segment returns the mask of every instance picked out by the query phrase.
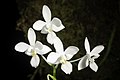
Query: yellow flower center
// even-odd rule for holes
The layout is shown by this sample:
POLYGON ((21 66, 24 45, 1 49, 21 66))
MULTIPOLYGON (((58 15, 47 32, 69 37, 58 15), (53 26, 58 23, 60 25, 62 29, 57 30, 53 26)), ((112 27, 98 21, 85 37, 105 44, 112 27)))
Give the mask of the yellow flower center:
POLYGON ((52 32, 52 30, 49 26, 49 28, 47 28, 48 33, 52 32))
POLYGON ((35 50, 31 50, 32 56, 35 56, 37 54, 35 50))
POLYGON ((65 56, 61 56, 60 61, 60 63, 64 64, 68 61, 66 61, 66 57, 65 56))
POLYGON ((52 27, 51 23, 48 23, 46 26, 46 30, 48 33, 52 32, 52 27))

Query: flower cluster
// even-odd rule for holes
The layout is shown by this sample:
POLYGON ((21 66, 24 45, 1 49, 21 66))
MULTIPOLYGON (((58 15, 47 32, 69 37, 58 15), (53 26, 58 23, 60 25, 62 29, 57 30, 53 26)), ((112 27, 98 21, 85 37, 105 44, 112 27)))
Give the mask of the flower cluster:
POLYGON ((28 38, 29 44, 28 44, 24 42, 20 42, 15 45, 15 50, 19 52, 25 52, 25 54, 32 57, 30 61, 31 66, 37 68, 40 62, 40 57, 38 56, 42 56, 43 59, 50 65, 56 65, 61 64, 61 70, 67 74, 70 74, 73 70, 72 66, 72 62, 80 61, 78 63, 78 70, 84 69, 85 68, 89 66, 92 70, 96 72, 98 69, 98 67, 96 63, 95 64, 95 59, 96 59, 101 55, 99 54, 104 48, 104 46, 103 45, 99 45, 92 49, 94 50, 90 51, 90 45, 87 37, 86 36, 84 44, 86 52, 86 53, 87 54, 82 57, 78 59, 71 61, 73 60, 70 60, 73 56, 79 52, 79 48, 75 46, 71 46, 67 47, 64 51, 64 46, 62 42, 59 37, 54 33, 57 32, 58 32, 65 28, 65 27, 62 23, 62 22, 59 18, 53 17, 55 18, 51 19, 51 12, 48 6, 44 5, 42 9, 42 14, 45 21, 39 20, 38 20, 33 24, 33 28, 29 28, 28 31, 28 38), (45 45, 39 41, 36 41, 36 35, 34 30, 41 31, 42 34, 47 34, 47 36, 46 38, 48 43, 54 46, 55 50, 56 51, 52 51, 52 50, 49 46, 45 45), (44 54, 48 54, 47 57, 44 57, 44 54))

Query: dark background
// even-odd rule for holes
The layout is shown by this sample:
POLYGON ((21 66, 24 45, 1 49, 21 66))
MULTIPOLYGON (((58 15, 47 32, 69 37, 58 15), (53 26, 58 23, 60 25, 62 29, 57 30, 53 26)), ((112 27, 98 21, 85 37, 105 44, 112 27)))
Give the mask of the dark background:
MULTIPOLYGON (((2 34, 1 32, 3 43, 3 48, 1 54, 3 54, 3 56, 1 56, 2 61, 1 65, 3 68, 3 74, 5 74, 2 79, 17 80, 30 80, 32 76, 32 75, 36 69, 32 68, 29 61, 30 61, 31 57, 26 56, 24 53, 15 52, 14 47, 18 42, 22 41, 27 42, 27 40, 26 36, 28 28, 31 27, 34 22, 35 21, 39 19, 43 19, 42 16, 41 11, 43 4, 47 4, 50 8, 52 12, 53 16, 57 16, 63 20, 63 22, 66 27, 66 29, 58 33, 59 36, 62 40, 65 46, 65 48, 69 46, 70 45, 74 45, 79 47, 80 49, 80 55, 84 55, 85 50, 84 49, 84 44, 83 44, 85 36, 87 36, 90 42, 92 48, 97 45, 101 44, 105 46, 104 50, 101 54, 100 58, 96 60, 97 65, 98 63, 99 69, 96 73, 89 68, 89 67, 83 70, 79 71, 77 71, 76 67, 78 62, 74 63, 74 69, 70 76, 63 73, 60 69, 58 69, 57 76, 58 80, 120 80, 120 46, 119 48, 120 42, 120 26, 119 28, 120 22, 120 1, 118 0, 84 0, 85 1, 79 0, 75 0, 77 1, 71 0, 62 0, 62 2, 59 0, 57 1, 53 0, 49 1, 45 0, 25 0, 23 1, 19 0, 15 0, 17 1, 11 0, 13 1, 6 1, 4 6, 1 6, 5 9, 3 9, 1 17, 3 16, 1 28, 2 34)), ((51 73, 49 66, 43 62, 40 66, 41 67, 35 75, 33 80, 44 80, 46 79, 46 75, 47 73, 51 73)), ((39 35, 41 36, 37 38, 39 40, 46 44, 45 42, 45 38, 41 38, 46 36, 44 35, 39 35)), ((76 58, 80 56, 79 54, 74 57, 75 58, 76 58)))
POLYGON ((3 48, 1 48, 2 52, 0 53, 2 54, 1 57, 2 61, 1 62, 1 68, 2 66, 1 70, 2 74, 1 79, 6 80, 27 80, 27 78, 28 74, 34 72, 31 70, 33 70, 29 64, 29 62, 26 58, 30 59, 25 55, 21 53, 20 55, 19 53, 15 51, 14 46, 20 41, 24 41, 23 32, 19 31, 16 31, 16 21, 17 21, 19 17, 19 13, 17 7, 16 1, 14 0, 7 0, 2 2, 3 6, 1 6, 2 9, 1 14, 2 12, 1 18, 2 22, 1 23, 1 36, 3 37, 1 37, 3 48))

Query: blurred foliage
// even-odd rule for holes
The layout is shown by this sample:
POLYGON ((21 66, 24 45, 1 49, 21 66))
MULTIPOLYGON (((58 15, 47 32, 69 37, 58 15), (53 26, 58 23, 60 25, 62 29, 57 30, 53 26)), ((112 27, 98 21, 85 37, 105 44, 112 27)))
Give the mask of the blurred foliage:
MULTIPOLYGON (((71 45, 73 45, 79 47, 80 51, 79 52, 74 58, 75 59, 82 56, 85 52, 84 47, 84 40, 86 36, 87 36, 90 42, 91 48, 92 48, 100 44, 105 46, 105 50, 102 52, 100 57, 97 61, 97 63, 100 67, 99 71, 96 73, 91 70, 88 68, 85 69, 80 71, 77 71, 77 62, 75 63, 73 63, 73 72, 69 75, 64 74, 60 69, 60 67, 58 68, 57 73, 58 80, 103 80, 110 79, 108 80, 113 80, 114 79, 109 76, 113 76, 111 72, 108 70, 115 71, 116 71, 116 68, 112 68, 114 69, 112 70, 110 68, 106 69, 109 65, 111 65, 108 58, 110 53, 112 43, 115 35, 115 31, 113 30, 117 30, 119 25, 118 23, 120 22, 119 17, 120 19, 120 1, 118 0, 99 0, 101 1, 95 0, 26 0, 20 1, 22 0, 16 0, 17 5, 20 16, 17 22, 16 30, 22 31, 24 33, 26 41, 27 39, 27 31, 29 27, 32 27, 33 23, 37 20, 44 20, 41 11, 42 13, 42 9, 43 5, 47 5, 50 9, 52 13, 52 18, 55 17, 57 17, 61 19, 65 27, 65 29, 57 33, 56 33, 60 38, 63 41, 64 47, 65 48, 71 45), (106 63, 107 64, 101 64, 100 66, 99 62, 100 64, 103 58, 106 63), (103 57, 106 56, 106 58, 103 57), (113 35, 112 37, 110 36, 113 35), (106 54, 107 52, 107 56, 106 54)), ((39 71, 35 73, 38 74, 38 79, 33 79, 36 80, 45 80, 46 78, 47 73, 50 73, 51 69, 44 61, 41 61, 39 71)), ((37 39, 45 44, 47 44, 46 41, 46 35, 42 34, 39 33, 41 32, 36 31, 37 37, 37 39)), ((117 61, 116 63, 111 67, 114 67, 117 65, 117 61)), ((116 75, 118 74, 113 75, 115 76, 116 75)), ((30 78, 32 76, 31 74, 30 78)), ((36 76, 37 75, 33 76, 36 77, 36 76)))

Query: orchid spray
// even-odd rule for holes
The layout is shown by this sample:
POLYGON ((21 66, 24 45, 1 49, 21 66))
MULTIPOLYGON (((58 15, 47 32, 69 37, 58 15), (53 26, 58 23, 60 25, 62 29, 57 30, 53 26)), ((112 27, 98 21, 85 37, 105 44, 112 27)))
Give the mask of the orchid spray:
POLYGON ((54 33, 57 32, 58 32, 65 28, 65 27, 60 19, 55 17, 51 20, 51 11, 47 5, 43 5, 42 12, 43 17, 45 21, 39 20, 33 23, 33 29, 31 28, 28 29, 28 38, 29 44, 28 44, 24 42, 20 42, 15 45, 15 50, 19 52, 25 52, 25 54, 32 57, 30 61, 31 66, 35 68, 37 68, 40 62, 39 54, 48 64, 48 65, 52 67, 53 69, 53 74, 50 74, 46 75, 47 79, 48 80, 50 80, 50 78, 54 80, 57 80, 56 75, 56 71, 59 65, 61 66, 61 70, 66 74, 68 74, 70 75, 73 70, 73 66, 72 63, 78 61, 78 71, 85 68, 89 66, 93 71, 97 72, 98 68, 97 64, 95 63, 95 59, 96 59, 101 55, 99 54, 104 48, 104 46, 103 45, 99 45, 92 49, 94 50, 90 51, 90 44, 87 37, 85 38, 84 47, 85 45, 86 55, 84 55, 84 56, 74 60, 71 60, 72 57, 79 52, 79 48, 75 46, 68 46, 64 51, 64 46, 61 39, 54 33), (36 40, 36 34, 34 30, 39 31, 41 31, 42 34, 47 34, 47 36, 46 38, 48 43, 54 47, 55 49, 55 51, 52 50, 49 46, 42 44, 42 42, 36 40), (48 54, 46 58, 44 55, 44 54, 48 54))

